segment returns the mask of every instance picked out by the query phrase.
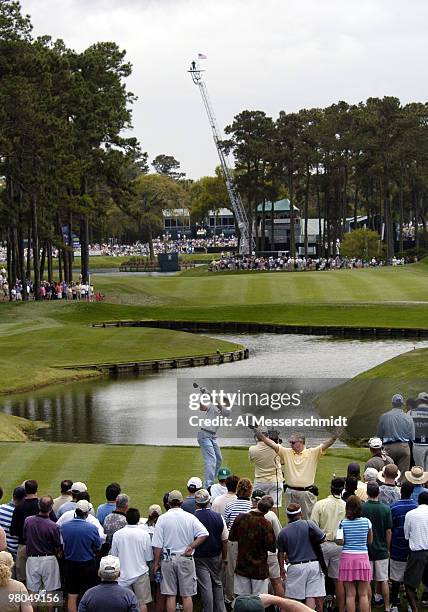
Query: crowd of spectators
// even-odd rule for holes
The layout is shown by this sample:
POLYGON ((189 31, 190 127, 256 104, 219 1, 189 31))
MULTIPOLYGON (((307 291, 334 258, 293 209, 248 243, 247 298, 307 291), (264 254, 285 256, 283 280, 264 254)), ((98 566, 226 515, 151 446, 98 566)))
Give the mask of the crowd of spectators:
MULTIPOLYGON (((329 495, 319 500, 315 485, 299 486, 292 481, 305 485, 315 477, 318 461, 330 444, 330 440, 314 448, 306 448, 304 434, 295 433, 289 438, 290 448, 286 448, 277 436, 256 428, 256 446, 250 448, 249 457, 255 464, 255 481, 239 476, 224 465, 217 473, 218 482, 205 489, 199 475, 188 478, 185 494, 174 487, 147 509, 146 519, 116 481, 105 488, 105 500, 95 509, 86 482, 63 479, 58 497, 39 495, 38 484, 33 478, 15 487, 11 500, 0 506, 0 610, 32 610, 27 603, 36 595, 53 608, 65 597, 68 612, 135 612, 192 611, 194 599, 199 593, 203 612, 226 612, 233 603, 239 612, 258 612, 272 603, 289 612, 336 607, 341 612, 355 612, 357 595, 361 612, 369 612, 372 604, 383 607, 386 612, 399 612, 404 585, 408 608, 413 612, 428 604, 428 394, 422 391, 406 413, 402 395, 393 395, 391 409, 380 417, 376 436, 368 441, 370 456, 363 467, 356 461, 349 462, 346 474, 332 476, 329 495), (286 483, 286 524, 282 525, 274 495, 277 464, 284 467, 286 483), (425 589, 419 599, 417 595, 421 582, 425 589)), ((181 484, 171 479, 173 487, 181 484)))
MULTIPOLYGON (((64 282, 55 282, 41 281, 39 291, 39 298, 42 300, 54 300, 99 301, 104 299, 102 294, 98 292, 94 293, 94 285, 80 281, 64 282)), ((0 268, 0 300, 9 300, 9 288, 11 301, 22 301, 27 293, 27 299, 34 299, 35 287, 32 279, 27 279, 23 282, 17 278, 10 289, 5 270, 0 268)))
MULTIPOLYGON (((369 260, 364 260, 356 258, 351 259, 338 256, 329 258, 296 256, 295 258, 286 255, 272 256, 240 256, 222 253, 220 259, 213 259, 209 265, 209 271, 242 270, 296 271, 311 271, 326 270, 349 269, 358 269, 372 267, 381 267, 387 264, 385 260, 373 257, 369 260)), ((395 266, 414 262, 416 258, 396 258, 395 255, 389 264, 395 266)))
MULTIPOLYGON (((183 254, 192 254, 195 252, 205 252, 210 248, 218 248, 233 249, 237 247, 237 238, 234 236, 228 236, 220 235, 211 237, 191 238, 185 236, 174 239, 168 234, 153 239, 153 246, 155 255, 165 252, 177 252, 183 254)), ((140 257, 149 256, 150 252, 148 243, 138 241, 132 244, 121 244, 113 242, 89 245, 89 254, 94 257, 99 256, 124 257, 140 257)), ((0 243, 0 262, 6 262, 7 258, 7 250, 5 244, 0 243)), ((52 256, 57 257, 58 253, 57 249, 53 249, 52 256)), ((79 256, 80 252, 76 251, 74 256, 79 256)), ((24 253, 26 257, 26 248, 24 253)))

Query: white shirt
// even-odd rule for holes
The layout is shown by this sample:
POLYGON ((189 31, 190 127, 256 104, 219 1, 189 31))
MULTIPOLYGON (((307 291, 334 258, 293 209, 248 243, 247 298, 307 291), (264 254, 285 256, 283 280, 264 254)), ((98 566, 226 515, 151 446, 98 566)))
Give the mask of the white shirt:
POLYGON ((219 483, 217 483, 212 485, 210 489, 211 501, 220 496, 227 493, 227 487, 224 486, 219 483))
POLYGON ((212 504, 212 510, 220 514, 224 517, 225 509, 228 504, 237 499, 236 494, 227 492, 223 495, 216 497, 212 504))
POLYGON ((155 528, 152 541, 152 547, 165 550, 169 549, 171 554, 183 554, 187 547, 192 544, 195 539, 200 536, 208 536, 209 532, 201 522, 194 515, 179 508, 172 508, 158 518, 155 528))
POLYGON ((119 557, 120 561, 120 575, 118 580, 119 586, 128 587, 134 583, 139 577, 148 573, 149 569, 147 563, 153 559, 153 553, 150 536, 146 530, 140 525, 127 525, 113 534, 112 544, 110 554, 119 557))
MULTIPOLYGON (((86 519, 88 523, 94 524, 97 528, 102 543, 104 543, 106 539, 106 534, 105 534, 102 526, 96 517, 89 513, 86 519)), ((74 509, 64 512, 58 519, 56 524, 60 527, 64 524, 74 519, 75 517, 75 510, 74 509)))
POLYGON ((405 538, 409 540, 409 546, 411 551, 428 550, 428 505, 422 504, 415 509, 408 512, 405 517, 404 530, 405 538))

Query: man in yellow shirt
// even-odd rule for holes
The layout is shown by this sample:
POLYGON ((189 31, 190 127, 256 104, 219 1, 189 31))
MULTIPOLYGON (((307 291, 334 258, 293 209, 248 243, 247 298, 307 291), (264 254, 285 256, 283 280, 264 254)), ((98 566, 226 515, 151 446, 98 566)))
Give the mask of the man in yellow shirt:
POLYGON ((339 612, 344 612, 345 608, 345 593, 343 583, 339 581, 339 563, 342 550, 342 546, 337 545, 335 541, 337 530, 341 522, 345 517, 346 505, 341 496, 344 487, 345 479, 334 477, 331 482, 329 496, 316 502, 312 511, 311 520, 325 533, 326 537, 321 546, 325 562, 328 569, 328 577, 335 581, 336 602, 339 612))
POLYGON ((317 500, 317 489, 314 484, 318 462, 321 456, 338 438, 338 434, 333 435, 321 444, 312 448, 305 448, 305 436, 301 433, 294 433, 289 437, 290 448, 286 448, 270 439, 259 429, 254 430, 259 439, 274 450, 284 466, 286 482, 285 505, 287 506, 291 503, 296 503, 302 508, 302 514, 304 519, 309 519, 314 505, 317 500))

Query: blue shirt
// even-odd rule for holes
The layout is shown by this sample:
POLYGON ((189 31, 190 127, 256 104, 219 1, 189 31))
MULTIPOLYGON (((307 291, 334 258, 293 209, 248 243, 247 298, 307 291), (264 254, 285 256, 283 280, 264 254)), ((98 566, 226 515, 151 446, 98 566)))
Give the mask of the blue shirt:
POLYGON ((367 536, 369 531, 372 527, 371 521, 365 517, 361 517, 352 520, 344 518, 341 522, 344 534, 344 539, 343 552, 359 553, 368 552, 367 541, 367 536))
POLYGON ((416 503, 416 505, 418 504, 418 500, 419 494, 428 490, 424 485, 414 485, 414 488, 411 497, 412 501, 416 503))
POLYGON ((136 596, 131 589, 119 586, 117 582, 102 582, 101 584, 87 590, 81 600, 78 608, 78 612, 98 612, 102 610, 102 612, 139 612, 140 608, 136 596))
POLYGON ((298 563, 304 561, 318 560, 310 539, 310 530, 321 543, 325 538, 325 533, 312 521, 299 519, 289 523, 280 532, 277 539, 278 549, 282 552, 286 552, 290 563, 298 563))
POLYGON ((108 502, 98 506, 96 514, 96 517, 102 525, 103 525, 105 518, 116 509, 116 502, 108 502))
POLYGON ((407 561, 409 550, 409 544, 404 535, 404 525, 406 513, 418 507, 417 504, 411 499, 404 499, 396 502, 391 505, 390 508, 392 516, 392 537, 390 551, 390 558, 394 560, 403 562, 407 561))
POLYGON ((61 526, 61 532, 64 548, 64 556, 66 560, 82 562, 93 560, 96 552, 101 546, 101 540, 96 526, 80 518, 75 518, 61 526))
POLYGON ((195 497, 193 496, 187 496, 184 500, 181 506, 183 510, 192 514, 195 514, 196 508, 196 504, 195 497))
POLYGON ((407 414, 400 408, 392 408, 391 410, 381 416, 378 424, 377 435, 382 439, 384 443, 399 442, 407 442, 415 440, 415 428, 412 417, 407 414))
POLYGON ((214 557, 219 555, 222 551, 222 540, 221 538, 225 524, 222 516, 208 508, 195 510, 195 516, 207 529, 209 533, 209 537, 195 549, 194 556, 195 558, 214 557))
POLYGON ((69 502, 64 503, 58 510, 56 514, 58 519, 59 518, 66 512, 70 510, 74 510, 77 506, 77 502, 73 501, 69 501, 69 502))

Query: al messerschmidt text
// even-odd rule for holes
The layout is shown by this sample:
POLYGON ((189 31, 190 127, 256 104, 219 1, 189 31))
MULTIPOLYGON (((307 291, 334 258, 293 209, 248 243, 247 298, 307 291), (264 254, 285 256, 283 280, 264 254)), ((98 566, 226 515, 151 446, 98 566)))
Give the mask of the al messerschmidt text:
POLYGON ((284 427, 347 427, 347 417, 338 416, 322 417, 313 416, 307 417, 281 418, 268 418, 264 416, 258 417, 254 415, 242 415, 235 418, 224 416, 217 416, 211 419, 193 415, 189 417, 189 423, 191 427, 236 427, 240 426, 249 427, 265 427, 269 428, 284 427))

